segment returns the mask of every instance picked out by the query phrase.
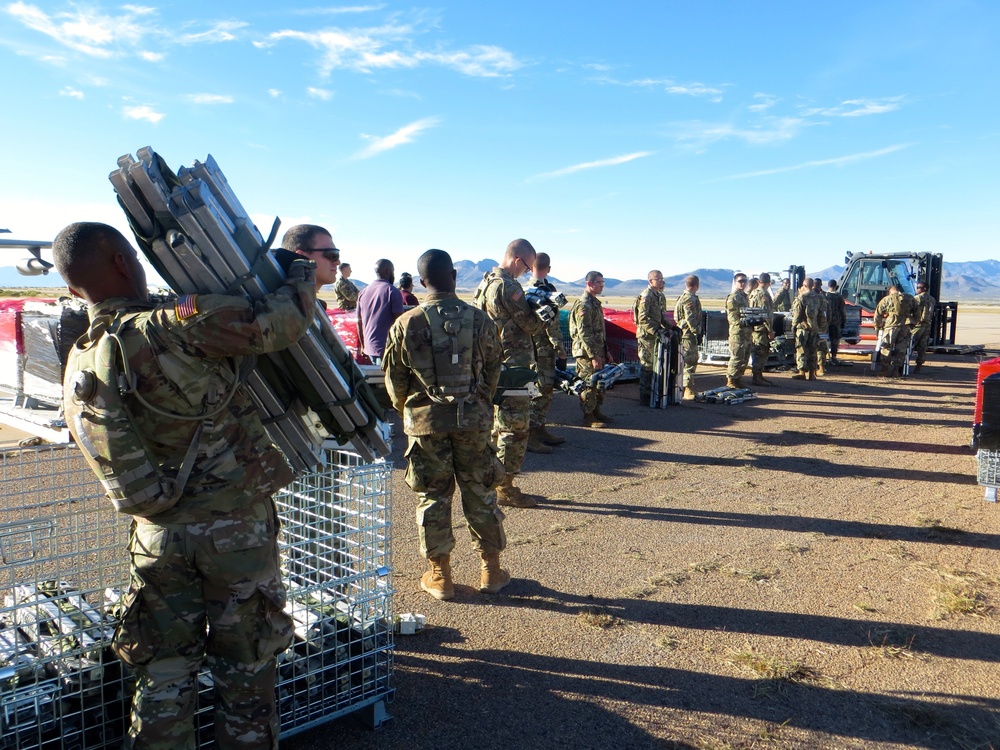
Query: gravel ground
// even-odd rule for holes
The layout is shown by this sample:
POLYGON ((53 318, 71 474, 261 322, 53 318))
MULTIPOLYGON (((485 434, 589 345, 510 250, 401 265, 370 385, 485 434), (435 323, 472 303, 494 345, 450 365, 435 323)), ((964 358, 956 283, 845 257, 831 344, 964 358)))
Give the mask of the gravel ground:
MULTIPOLYGON (((1000 603, 1000 506, 984 503, 969 442, 974 399, 974 359, 937 355, 921 375, 905 380, 876 380, 861 362, 837 369, 815 384, 778 373, 756 400, 734 406, 695 404, 655 411, 638 407, 636 384, 621 385, 608 394, 605 410, 617 420, 605 431, 583 429, 575 401, 558 393, 551 417, 567 442, 548 457, 529 454, 519 484, 547 499, 536 509, 510 509, 506 523, 509 545, 502 561, 516 579, 498 596, 477 593, 478 562, 460 525, 453 560, 457 589, 454 602, 435 602, 417 588, 425 564, 418 554, 413 516, 414 497, 403 481, 402 439, 397 440, 394 496, 395 608, 427 615, 427 629, 397 639, 392 720, 373 732, 349 717, 285 741, 285 750, 478 748, 987 748, 1000 747, 1000 629, 994 608, 1000 603)), ((722 372, 708 367, 697 384, 701 390, 722 385, 722 372)))

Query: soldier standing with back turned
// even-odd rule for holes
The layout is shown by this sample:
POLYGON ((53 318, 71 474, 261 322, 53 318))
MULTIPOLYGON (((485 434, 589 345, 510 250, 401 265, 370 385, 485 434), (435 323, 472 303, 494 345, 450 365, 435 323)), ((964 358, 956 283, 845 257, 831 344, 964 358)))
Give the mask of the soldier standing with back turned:
POLYGON ((921 281, 916 284, 917 294, 914 299, 916 303, 916 311, 913 317, 914 323, 912 331, 912 349, 916 364, 913 371, 915 375, 920 372, 924 362, 937 301, 929 294, 926 283, 921 281))
MULTIPOLYGON (((534 363, 534 347, 533 336, 543 330, 544 324, 525 298, 524 291, 517 278, 532 269, 537 253, 527 240, 517 238, 508 245, 500 265, 496 267, 485 277, 476 294, 476 303, 496 325, 499 332, 503 365, 510 367, 531 367, 534 363)), ((494 409, 493 435, 506 472, 502 484, 496 488, 499 505, 528 508, 538 505, 534 497, 525 494, 513 484, 514 477, 520 472, 527 446, 530 428, 530 396, 507 396, 494 409)))
POLYGON ((419 497, 416 515, 421 554, 428 559, 430 568, 421 578, 419 586, 437 600, 448 600, 455 596, 449 558, 455 543, 452 527, 452 499, 457 481, 461 492, 462 506, 473 541, 482 561, 479 590, 495 594, 508 584, 511 576, 500 568, 499 555, 507 544, 493 489, 503 477, 503 467, 489 442, 493 415, 492 402, 500 372, 500 344, 495 325, 484 313, 460 300, 455 293, 455 270, 449 254, 432 248, 419 257, 417 267, 421 282, 430 293, 421 305, 404 313, 391 327, 383 361, 386 386, 394 406, 402 416, 404 431, 408 438, 406 482, 419 497))
POLYGON ((796 371, 792 378, 816 381, 817 355, 820 328, 826 326, 818 295, 813 291, 811 278, 804 278, 798 295, 793 302, 791 320, 795 334, 796 360, 796 371))
POLYGON ((691 275, 685 278, 685 290, 675 303, 674 314, 675 323, 681 330, 681 348, 684 365, 683 372, 683 400, 694 400, 696 395, 694 387, 694 375, 697 368, 699 356, 698 343, 702 333, 703 315, 701 304, 697 293, 700 287, 699 276, 691 275))

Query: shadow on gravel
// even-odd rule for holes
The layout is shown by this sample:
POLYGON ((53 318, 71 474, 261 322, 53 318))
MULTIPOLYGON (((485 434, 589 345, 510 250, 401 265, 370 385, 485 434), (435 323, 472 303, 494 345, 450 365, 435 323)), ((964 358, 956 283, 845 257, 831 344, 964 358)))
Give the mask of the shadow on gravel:
POLYGON ((732 512, 618 504, 583 504, 570 501, 543 502, 545 508, 551 510, 563 510, 592 515, 611 515, 623 518, 717 526, 731 526, 811 533, 820 533, 832 537, 850 537, 919 543, 926 543, 996 550, 1000 548, 1000 535, 971 532, 942 526, 909 526, 866 522, 832 518, 768 514, 748 514, 732 512))
POLYGON ((854 449, 884 450, 894 452, 930 453, 946 455, 963 455, 974 456, 975 452, 969 445, 946 445, 923 443, 904 442, 893 440, 870 440, 859 438, 840 438, 820 433, 783 430, 779 433, 764 435, 757 433, 726 430, 726 436, 738 438, 759 444, 789 446, 819 445, 838 446, 854 449))
MULTIPOLYGON (((676 749, 702 747, 696 730, 681 718, 686 711, 787 725, 804 730, 880 743, 901 743, 933 750, 979 747, 997 734, 1000 700, 946 696, 948 704, 914 695, 888 696, 859 692, 822 684, 724 676, 656 665, 624 665, 495 649, 465 650, 437 640, 434 627, 422 637, 406 640, 406 650, 397 654, 397 664, 418 694, 421 736, 405 731, 411 747, 564 748, 659 748, 676 749), (660 727, 663 737, 671 737, 671 725, 678 740, 656 739, 614 713, 615 706, 632 706, 660 727)), ((386 728, 381 739, 388 740, 395 731, 386 728)), ((396 747, 392 743, 378 742, 377 747, 396 747)))

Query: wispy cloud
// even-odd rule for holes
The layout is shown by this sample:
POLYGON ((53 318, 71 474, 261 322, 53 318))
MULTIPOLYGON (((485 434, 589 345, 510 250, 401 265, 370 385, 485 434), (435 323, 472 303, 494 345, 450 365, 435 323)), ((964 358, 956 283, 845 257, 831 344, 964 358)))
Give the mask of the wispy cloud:
POLYGON ((188 95, 187 99, 193 103, 198 104, 206 104, 210 105, 223 104, 232 104, 234 101, 234 97, 230 95, 224 95, 203 93, 188 95))
POLYGON ((323 101, 328 101, 332 99, 334 95, 334 92, 323 88, 315 87, 307 87, 306 91, 309 96, 323 101))
POLYGON ((360 152, 353 157, 357 159, 365 159, 414 141, 420 133, 439 124, 441 119, 437 117, 427 117, 404 126, 395 132, 387 136, 381 137, 363 134, 362 137, 370 143, 360 152))
POLYGON ((164 59, 163 53, 149 48, 158 44, 166 46, 227 42, 237 38, 237 32, 248 26, 244 22, 229 20, 210 22, 206 25, 196 21, 184 25, 179 29, 165 28, 155 8, 131 4, 119 6, 115 12, 105 12, 89 4, 67 4, 66 10, 50 12, 37 5, 19 0, 5 6, 0 10, 28 29, 45 35, 64 47, 89 58, 108 59, 131 56, 154 62, 164 59))
POLYGON ((671 126, 671 133, 677 141, 700 151, 712 143, 728 140, 738 140, 754 145, 766 145, 789 140, 795 136, 807 124, 802 118, 778 117, 766 117, 756 125, 742 127, 732 123, 708 123, 700 121, 677 123, 671 126))
POLYGON ((802 114, 808 117, 817 116, 840 117, 855 117, 879 114, 883 114, 897 110, 905 102, 905 96, 900 96, 877 98, 862 98, 845 100, 838 105, 831 107, 802 108, 802 114))
POLYGON ((588 162, 581 163, 549 172, 535 175, 526 179, 527 182, 534 182, 562 176, 585 170, 619 165, 652 155, 655 152, 647 151, 641 151, 620 156, 588 162))
POLYGON ((900 151, 915 145, 914 143, 906 143, 891 146, 874 151, 858 153, 829 159, 810 161, 795 165, 732 175, 715 179, 710 182, 718 181, 742 179, 764 176, 818 167, 829 166, 839 167, 858 162, 876 158, 900 151))
POLYGON ((292 12, 297 15, 330 15, 357 14, 377 11, 385 8, 384 4, 378 4, 374 5, 343 6, 339 7, 318 7, 299 9, 292 12))
POLYGON ((60 95, 81 100, 85 98, 84 92, 70 86, 65 86, 59 93, 60 95))
POLYGON ((123 114, 127 119, 136 120, 144 120, 149 122, 155 124, 164 118, 164 114, 157 112, 151 107, 147 105, 131 105, 123 107, 123 114))
POLYGON ((282 92, 281 90, 274 88, 270 88, 266 91, 270 97, 275 98, 281 96, 282 92))
POLYGON ((500 47, 489 45, 473 45, 461 50, 429 50, 413 49, 417 31, 411 25, 392 23, 377 27, 343 29, 331 28, 315 31, 283 30, 269 34, 267 41, 254 42, 255 46, 264 47, 286 40, 302 41, 322 52, 319 67, 322 76, 329 76, 333 70, 343 69, 366 73, 379 69, 414 68, 424 64, 436 64, 473 77, 506 77, 523 65, 512 54, 500 47))
POLYGON ((762 112, 767 110, 776 104, 779 100, 779 99, 771 95, 763 93, 756 93, 752 96, 756 101, 756 103, 748 106, 747 109, 752 112, 762 112))
POLYGON ((707 85, 699 82, 681 83, 669 78, 646 78, 627 80, 620 80, 607 76, 601 76, 593 79, 600 83, 630 87, 661 88, 667 93, 673 95, 684 95, 707 99, 715 103, 723 101, 724 87, 707 85))

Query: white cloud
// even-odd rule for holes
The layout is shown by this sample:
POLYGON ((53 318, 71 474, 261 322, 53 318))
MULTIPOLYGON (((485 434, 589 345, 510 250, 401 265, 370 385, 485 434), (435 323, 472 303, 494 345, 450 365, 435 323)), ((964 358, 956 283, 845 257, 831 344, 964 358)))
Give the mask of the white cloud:
POLYGON ((81 100, 85 98, 85 96, 83 92, 70 86, 66 86, 58 93, 62 96, 65 96, 81 100))
POLYGON ((877 98, 862 98, 845 100, 837 106, 821 108, 803 108, 803 116, 856 117, 877 114, 882 114, 898 110, 905 100, 905 96, 900 96, 877 98))
POLYGON ((134 106, 127 106, 123 108, 123 114, 127 119, 136 120, 145 120, 151 123, 156 124, 166 116, 156 111, 151 107, 147 105, 136 105, 134 106))
POLYGON ((165 59, 165 54, 156 52, 148 51, 143 51, 139 53, 139 57, 147 61, 152 62, 159 62, 165 59))
POLYGON ((309 96, 324 101, 328 101, 332 99, 335 94, 331 91, 317 87, 307 87, 306 91, 309 96))
POLYGON ((709 86, 698 82, 680 83, 668 78, 646 78, 623 81, 606 76, 602 76, 593 80, 611 85, 616 85, 630 87, 662 87, 665 92, 672 95, 686 95, 696 97, 705 98, 715 103, 723 101, 724 88, 709 86))
POLYGON ((904 143, 873 151, 854 154, 828 159, 805 162, 800 164, 727 176, 714 181, 742 179, 775 174, 823 166, 834 166, 838 167, 857 162, 876 158, 909 148, 914 143, 904 143))
POLYGON ((379 4, 375 5, 344 6, 338 7, 319 7, 300 9, 293 12, 297 15, 328 15, 357 14, 377 11, 385 8, 384 4, 379 4))
POLYGON ((369 145, 355 156, 356 159, 362 159, 369 158, 377 154, 411 142, 423 131, 440 124, 440 118, 434 117, 428 117, 406 125, 390 135, 382 137, 367 135, 362 135, 363 138, 369 141, 369 145))
POLYGON ((673 136, 680 142, 688 144, 699 150, 715 142, 729 140, 740 140, 755 145, 764 145, 789 140, 795 136, 802 127, 806 125, 805 121, 799 118, 788 118, 769 117, 764 119, 758 126, 746 127, 739 127, 731 123, 706 123, 697 121, 675 125, 673 136))
POLYGON ((761 93, 755 93, 753 98, 758 102, 748 106, 748 110, 754 112, 763 112, 770 108, 780 100, 772 95, 761 93))
MULTIPOLYGON (((414 68, 427 63, 440 65, 474 77, 504 77, 523 66, 511 53, 500 47, 489 45, 474 45, 462 50, 412 50, 415 31, 410 25, 390 23, 379 27, 346 29, 330 28, 314 32, 284 30, 272 33, 268 38, 272 44, 288 39, 304 42, 319 50, 322 54, 319 64, 320 73, 325 77, 338 68, 367 73, 377 69, 414 68)), ((255 42, 258 47, 268 46, 263 42, 255 42)))
POLYGON ((215 22, 208 28, 202 31, 182 34, 176 36, 176 40, 179 44, 186 45, 205 43, 216 43, 232 41, 237 38, 236 32, 248 26, 246 22, 229 20, 215 22))
POLYGON ((654 152, 646 151, 642 151, 606 159, 582 163, 529 177, 526 181, 531 182, 543 180, 566 175, 585 170, 603 167, 620 165, 634 160, 652 155, 654 152))
POLYGON ((268 95, 274 98, 280 97, 282 93, 281 90, 274 88, 269 88, 267 91, 268 95))
POLYGON ((230 95, 223 95, 215 94, 201 93, 188 95, 188 100, 196 104, 232 104, 234 101, 234 97, 230 95))

